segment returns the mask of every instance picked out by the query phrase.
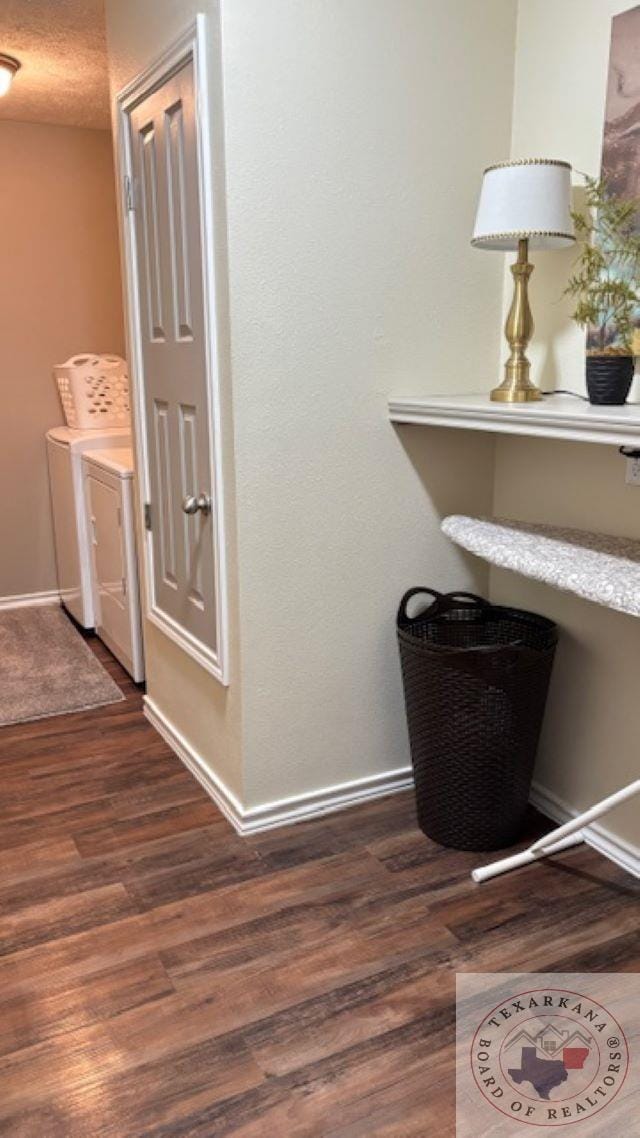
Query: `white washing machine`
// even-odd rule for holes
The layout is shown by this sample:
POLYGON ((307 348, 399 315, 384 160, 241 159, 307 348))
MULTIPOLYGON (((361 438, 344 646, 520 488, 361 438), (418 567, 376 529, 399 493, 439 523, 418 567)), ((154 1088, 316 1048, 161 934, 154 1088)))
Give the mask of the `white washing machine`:
POLYGON ((92 551, 93 608, 96 632, 137 683, 144 679, 144 667, 135 536, 135 523, 133 485, 133 456, 130 448, 114 447, 85 453, 82 462, 88 525, 92 551))
POLYGON ((62 603, 81 626, 89 629, 95 626, 91 577, 91 550, 88 532, 85 493, 82 470, 82 454, 107 447, 125 447, 131 444, 131 433, 128 427, 85 430, 79 430, 66 427, 54 427, 46 435, 55 542, 58 583, 62 603))

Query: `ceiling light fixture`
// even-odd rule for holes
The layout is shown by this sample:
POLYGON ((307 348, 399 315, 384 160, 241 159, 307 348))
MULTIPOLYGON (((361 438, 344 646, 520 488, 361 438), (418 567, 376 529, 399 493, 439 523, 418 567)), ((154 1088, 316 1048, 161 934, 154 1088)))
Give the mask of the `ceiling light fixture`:
POLYGON ((6 95, 10 89, 13 78, 21 66, 18 60, 10 56, 0 53, 0 97, 6 95))

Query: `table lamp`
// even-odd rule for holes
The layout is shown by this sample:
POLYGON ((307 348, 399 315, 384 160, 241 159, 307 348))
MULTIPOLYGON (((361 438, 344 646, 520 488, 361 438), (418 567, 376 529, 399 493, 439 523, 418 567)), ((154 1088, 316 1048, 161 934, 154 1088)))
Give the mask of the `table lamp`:
POLYGON ((491 399, 499 402, 518 403, 539 400, 543 394, 529 379, 530 363, 525 353, 534 329, 528 298, 528 281, 534 267, 528 260, 528 249, 554 250, 568 246, 576 240, 570 211, 571 197, 571 166, 567 162, 549 159, 521 159, 492 165, 485 170, 472 240, 473 246, 498 251, 517 250, 518 256, 511 269, 514 279, 514 295, 504 330, 511 352, 505 366, 505 380, 491 392, 491 399))

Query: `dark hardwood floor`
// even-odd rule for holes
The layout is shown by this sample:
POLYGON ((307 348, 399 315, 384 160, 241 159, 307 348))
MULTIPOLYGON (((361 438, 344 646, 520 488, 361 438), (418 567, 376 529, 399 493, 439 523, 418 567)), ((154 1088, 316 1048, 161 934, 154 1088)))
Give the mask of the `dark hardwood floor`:
POLYGON ((403 794, 313 822, 241 839, 141 715, 141 695, 97 641, 91 643, 127 695, 126 703, 0 730, 2 785, 0 810, 0 1134, 5 1138, 138 1138, 161 1136, 312 1138, 448 1138, 454 1134, 455 971, 639 970, 638 883, 585 847, 478 888, 468 877, 479 856, 442 850, 425 839, 415 826, 411 795, 403 794))

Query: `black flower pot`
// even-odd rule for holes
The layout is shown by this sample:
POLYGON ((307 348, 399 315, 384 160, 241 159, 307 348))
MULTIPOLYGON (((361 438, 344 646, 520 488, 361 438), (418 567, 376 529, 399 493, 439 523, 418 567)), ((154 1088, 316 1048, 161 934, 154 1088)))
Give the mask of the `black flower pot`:
POLYGON ((608 355, 587 355, 586 360, 586 381, 590 404, 599 405, 621 405, 625 403, 632 383, 634 372, 634 358, 630 356, 612 354, 608 355))

